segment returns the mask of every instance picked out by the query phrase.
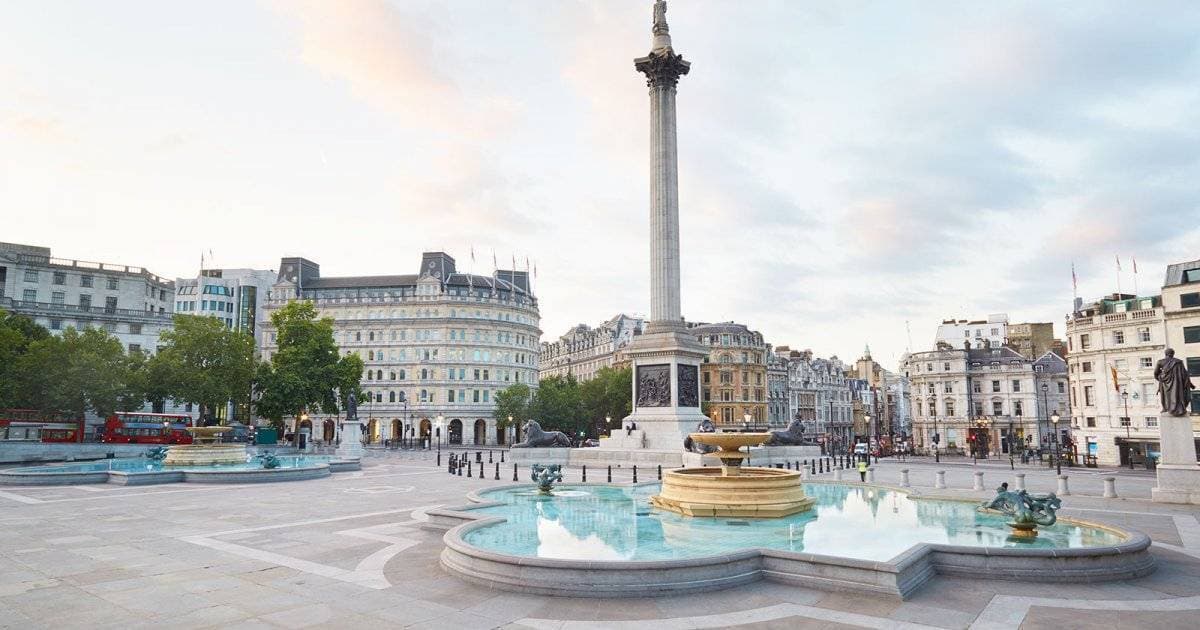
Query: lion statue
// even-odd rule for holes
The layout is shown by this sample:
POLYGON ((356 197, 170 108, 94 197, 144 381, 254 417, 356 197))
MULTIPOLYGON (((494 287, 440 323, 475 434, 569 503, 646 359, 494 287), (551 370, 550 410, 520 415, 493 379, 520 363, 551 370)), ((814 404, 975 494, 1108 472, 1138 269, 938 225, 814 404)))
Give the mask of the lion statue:
POLYGON ((513 448, 563 447, 571 447, 571 440, 565 433, 558 431, 544 431, 538 422, 529 419, 521 429, 525 437, 524 441, 513 445, 513 448))
POLYGON ((804 427, 800 419, 793 419, 784 431, 771 431, 770 436, 764 445, 769 446, 782 446, 803 445, 803 439, 804 427))
MULTIPOLYGON (((684 449, 690 452, 705 454, 713 452, 718 449, 713 446, 704 444, 694 441, 689 435, 684 441, 684 449)), ((706 418, 697 425, 695 432, 700 433, 716 433, 716 427, 710 419, 706 418)))

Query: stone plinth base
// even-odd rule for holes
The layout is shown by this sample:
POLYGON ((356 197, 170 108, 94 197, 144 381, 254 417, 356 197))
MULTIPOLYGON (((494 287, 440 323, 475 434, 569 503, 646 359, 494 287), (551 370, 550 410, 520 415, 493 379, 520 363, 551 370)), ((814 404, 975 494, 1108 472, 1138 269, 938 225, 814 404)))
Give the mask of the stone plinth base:
POLYGON ((165 466, 204 466, 222 464, 244 464, 247 460, 248 456, 245 444, 191 444, 169 446, 163 464, 165 466))
POLYGON ((817 459, 822 456, 820 446, 810 445, 800 446, 772 446, 750 447, 750 457, 746 460, 746 465, 765 466, 772 466, 792 462, 817 459))
POLYGON ((1152 498, 1154 502, 1191 504, 1200 504, 1200 465, 1158 464, 1157 469, 1158 486, 1152 489, 1152 498))
POLYGON ((623 429, 613 430, 612 436, 599 439, 599 448, 604 449, 644 449, 646 445, 645 431, 641 430, 627 431, 623 429))
POLYGON ((552 465, 568 465, 571 451, 576 449, 559 447, 534 448, 513 448, 509 450, 509 459, 513 463, 523 466, 535 464, 552 465))
POLYGON ((809 509, 815 500, 805 495, 799 472, 769 468, 743 467, 737 475, 723 476, 721 468, 707 467, 664 471, 661 493, 650 499, 654 506, 694 517, 725 517, 776 518, 790 515, 809 509))
POLYGON ((621 468, 629 468, 635 465, 649 467, 661 466, 665 469, 683 467, 683 457, 685 453, 681 450, 622 449, 601 448, 580 448, 570 449, 570 457, 569 462, 571 466, 580 466, 584 465, 597 467, 610 466, 621 468))

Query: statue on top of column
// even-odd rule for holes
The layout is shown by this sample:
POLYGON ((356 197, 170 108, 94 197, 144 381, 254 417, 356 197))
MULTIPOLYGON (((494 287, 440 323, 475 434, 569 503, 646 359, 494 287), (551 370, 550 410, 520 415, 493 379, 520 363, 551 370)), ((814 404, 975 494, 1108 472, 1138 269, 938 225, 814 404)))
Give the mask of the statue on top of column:
POLYGON ((667 33, 668 27, 665 16, 666 10, 666 4, 665 0, 657 0, 654 5, 653 10, 653 34, 667 33))
POLYGON ((1185 364, 1182 360, 1175 358, 1173 349, 1167 348, 1165 352, 1165 357, 1157 362, 1154 372, 1154 378, 1159 384, 1158 391, 1163 414, 1174 416, 1186 416, 1193 386, 1185 364))

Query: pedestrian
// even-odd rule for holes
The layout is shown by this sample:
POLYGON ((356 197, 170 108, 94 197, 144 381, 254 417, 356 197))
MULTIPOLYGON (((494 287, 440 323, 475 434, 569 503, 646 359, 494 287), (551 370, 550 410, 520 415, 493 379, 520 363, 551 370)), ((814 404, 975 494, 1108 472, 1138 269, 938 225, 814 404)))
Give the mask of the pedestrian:
POLYGON ((860 460, 858 464, 858 471, 860 475, 860 481, 865 483, 867 470, 868 466, 866 460, 860 460))

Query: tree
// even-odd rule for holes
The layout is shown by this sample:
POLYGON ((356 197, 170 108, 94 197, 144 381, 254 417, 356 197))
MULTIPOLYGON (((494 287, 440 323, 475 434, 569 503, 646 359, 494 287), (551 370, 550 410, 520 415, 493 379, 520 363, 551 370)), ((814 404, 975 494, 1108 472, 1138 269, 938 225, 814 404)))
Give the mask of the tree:
POLYGON ((174 400, 198 404, 202 419, 214 409, 232 401, 241 401, 249 396, 255 372, 253 336, 245 332, 230 329, 218 318, 189 315, 174 315, 174 328, 161 334, 161 341, 164 345, 150 361, 146 374, 152 378, 156 397, 164 393, 174 400))
POLYGON ((67 411, 81 418, 89 410, 102 417, 109 415, 116 410, 127 387, 128 365, 122 344, 118 339, 100 328, 87 328, 81 332, 69 326, 61 336, 50 336, 31 343, 27 352, 16 361, 17 382, 22 394, 19 404, 46 411, 67 411))
POLYGON ((50 336, 48 331, 27 317, 12 314, 6 311, 0 311, 0 408, 17 406, 19 400, 24 397, 19 387, 20 381, 17 372, 18 359, 28 352, 30 344, 50 336))
POLYGON ((606 367, 598 370, 594 378, 580 385, 581 407, 590 434, 593 430, 597 433, 619 427, 620 421, 632 412, 632 368, 617 369, 606 367), (606 422, 606 418, 611 418, 611 422, 606 422))
POLYGON ((586 421, 583 416, 578 383, 572 374, 565 376, 554 376, 540 381, 532 407, 531 417, 539 422, 543 429, 562 431, 573 438, 577 437, 579 432, 586 427, 586 421))
POLYGON ((511 426, 522 426, 530 417, 531 407, 533 400, 533 393, 529 385, 519 383, 510 386, 496 393, 494 397, 495 406, 494 415, 497 425, 502 431, 506 431, 511 426), (512 422, 508 421, 511 416, 512 422))
POLYGON ((333 321, 328 318, 318 318, 315 308, 310 302, 297 301, 288 304, 272 314, 271 319, 276 331, 278 349, 268 362, 261 363, 257 369, 255 389, 256 396, 255 407, 257 414, 279 424, 285 416, 298 416, 306 410, 319 410, 327 414, 336 414, 351 391, 359 392, 363 366, 362 359, 353 353, 340 358, 333 337, 333 321))

